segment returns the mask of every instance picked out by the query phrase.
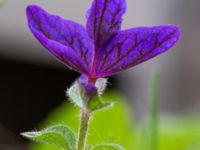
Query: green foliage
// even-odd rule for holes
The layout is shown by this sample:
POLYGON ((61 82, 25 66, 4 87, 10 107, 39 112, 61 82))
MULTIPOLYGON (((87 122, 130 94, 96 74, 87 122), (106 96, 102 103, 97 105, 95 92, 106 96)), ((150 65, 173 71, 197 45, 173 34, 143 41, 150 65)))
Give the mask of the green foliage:
MULTIPOLYGON (((106 102, 102 100, 101 95, 105 89, 106 88, 107 80, 108 79, 100 78, 96 81, 95 87, 97 90, 97 95, 93 96, 91 100, 87 103, 87 109, 91 112, 106 108, 112 105, 112 103, 110 102, 106 102)), ((86 101, 87 97, 84 96, 84 92, 83 87, 82 88, 78 81, 78 79, 67 91, 67 96, 69 96, 71 102, 72 102, 77 106, 80 108, 86 107, 85 106, 84 101, 86 101)))
POLYGON ((55 125, 48 128, 44 129, 40 131, 28 132, 22 133, 23 136, 31 140, 42 143, 55 145, 56 146, 64 150, 74 150, 75 148, 76 141, 75 136, 72 130, 66 126, 64 125, 55 125))
POLYGON ((98 145, 92 148, 91 150, 123 150, 125 149, 120 146, 121 145, 113 144, 100 144, 102 145, 98 145))
MULTIPOLYGON (((115 100, 114 104, 111 108, 107 109, 103 109, 102 111, 98 111, 94 113, 92 118, 91 119, 89 129, 88 139, 87 141, 88 145, 96 145, 100 143, 116 143, 122 145, 125 149, 129 150, 133 149, 135 144, 133 143, 134 139, 134 133, 130 125, 130 121, 131 119, 127 116, 127 112, 128 106, 124 103, 121 101, 125 102, 124 98, 117 94, 113 92, 110 92, 105 94, 101 97, 107 102, 109 102, 109 100, 115 100)), ((65 103, 51 113, 49 115, 45 121, 41 124, 41 128, 47 126, 51 125, 52 121, 54 123, 63 123, 71 127, 73 127, 74 130, 77 134, 79 123, 79 116, 80 112, 79 108, 73 106, 73 104, 69 103, 65 103)), ((30 145, 31 150, 60 150, 56 148, 46 145, 34 143, 30 145)))
MULTIPOLYGON (((115 143, 119 144, 123 146, 125 150, 142 150, 140 149, 148 150, 147 137, 147 128, 144 128, 144 123, 138 123, 138 126, 130 126, 131 118, 127 117, 127 113, 128 107, 121 101, 125 102, 126 100, 118 94, 114 92, 107 92, 102 98, 106 100, 116 100, 114 106, 109 109, 103 109, 105 110, 95 112, 91 120, 89 129, 88 140, 88 145, 96 145, 100 143, 115 143)), ((198 116, 171 117, 161 116, 161 120, 159 122, 158 146, 158 150, 200 150, 200 120, 198 116)), ((40 126, 42 128, 50 125, 53 123, 63 123, 73 128, 77 134, 79 122, 79 109, 71 104, 65 103, 51 113, 49 115, 40 126)), ((29 146, 31 150, 61 150, 58 148, 47 145, 33 143, 29 146)))
POLYGON ((92 112, 97 111, 102 109, 107 108, 113 105, 113 102, 107 102, 103 100, 101 96, 103 93, 107 85, 107 79, 103 78, 100 78, 96 81, 95 86, 97 88, 98 94, 97 96, 93 97, 93 99, 88 102, 88 107, 87 105, 88 109, 92 112))
POLYGON ((90 112, 91 111, 92 112, 107 108, 112 106, 114 104, 111 102, 106 102, 102 100, 100 96, 98 96, 94 97, 91 101, 88 102, 88 106, 87 106, 90 112))

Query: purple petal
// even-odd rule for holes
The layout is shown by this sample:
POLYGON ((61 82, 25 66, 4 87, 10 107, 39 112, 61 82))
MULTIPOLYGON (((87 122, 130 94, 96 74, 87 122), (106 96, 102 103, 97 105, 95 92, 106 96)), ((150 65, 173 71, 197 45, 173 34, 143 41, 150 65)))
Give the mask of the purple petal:
POLYGON ((122 15, 125 13, 126 9, 126 1, 124 0, 94 0, 92 5, 90 9, 87 13, 87 30, 89 35, 94 41, 96 47, 100 47, 101 46, 109 39, 119 32, 122 20, 122 15))
POLYGON ((88 70, 90 70, 91 66, 91 63, 93 55, 93 46, 92 42, 88 36, 87 32, 83 26, 72 21, 62 19, 61 17, 49 14, 38 6, 32 6, 34 5, 27 7, 27 12, 28 24, 32 32, 42 45, 48 49, 50 53, 57 57, 58 59, 70 68, 77 71, 81 73, 87 74, 88 70))
POLYGON ((96 69, 96 74, 101 77, 111 75, 116 73, 130 68, 145 61, 162 53, 166 51, 170 48, 178 41, 180 34, 179 28, 175 26, 171 25, 163 25, 165 26, 149 27, 143 27, 135 28, 123 31, 122 31, 115 37, 104 47, 99 51, 98 56, 97 62, 98 62, 96 69))

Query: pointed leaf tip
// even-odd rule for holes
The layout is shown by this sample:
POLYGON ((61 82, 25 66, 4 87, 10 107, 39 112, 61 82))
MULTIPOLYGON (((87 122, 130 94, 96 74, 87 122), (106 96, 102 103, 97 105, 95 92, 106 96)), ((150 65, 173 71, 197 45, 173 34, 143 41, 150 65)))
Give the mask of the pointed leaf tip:
POLYGON ((126 150, 124 148, 117 144, 100 144, 102 145, 98 145, 92 148, 92 150, 126 150))
POLYGON ((108 108, 113 106, 113 103, 111 102, 106 102, 102 100, 100 96, 98 96, 94 97, 90 102, 89 100, 88 106, 87 106, 90 111, 92 112, 108 108))
POLYGON ((74 150, 75 148, 76 141, 75 136, 72 130, 68 127, 64 125, 56 125, 48 128, 44 129, 40 131, 28 132, 21 133, 22 136, 31 140, 42 143, 46 144, 50 144, 61 148, 67 150, 74 150))

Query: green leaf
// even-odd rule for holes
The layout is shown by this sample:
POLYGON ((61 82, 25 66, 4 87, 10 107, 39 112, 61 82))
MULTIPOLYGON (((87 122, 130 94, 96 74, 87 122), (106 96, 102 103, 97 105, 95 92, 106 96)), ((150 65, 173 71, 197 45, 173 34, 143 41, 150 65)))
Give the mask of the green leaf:
MULTIPOLYGON (((94 113, 90 121, 90 125, 88 133, 88 137, 87 141, 88 145, 94 145, 92 146, 102 143, 116 143, 123 146, 126 150, 138 150, 136 146, 137 145, 137 141, 134 137, 136 134, 133 129, 132 124, 132 116, 131 118, 127 115, 128 113, 129 107, 127 107, 131 105, 126 104, 127 100, 116 92, 112 91, 108 92, 104 92, 106 93, 102 95, 102 99, 107 102, 111 100, 115 100, 114 104, 111 108, 107 109, 103 109, 102 111, 98 111, 94 113)), ((73 103, 66 103, 65 101, 65 103, 50 113, 46 119, 40 124, 40 127, 44 127, 49 125, 53 122, 60 122, 64 123, 68 126, 73 127, 74 131, 77 133, 79 128, 80 114, 80 109, 77 107, 73 107, 73 103)), ((30 148, 30 150, 60 150, 56 147, 52 147, 51 145, 43 145, 36 143, 31 143, 30 148)))
POLYGON ((100 144, 102 145, 98 145, 91 149, 92 150, 123 150, 125 149, 120 146, 121 145, 113 144, 100 144))
POLYGON ((111 102, 106 102, 102 100, 100 96, 98 96, 94 97, 89 103, 88 101, 88 105, 87 108, 92 112, 107 108, 112 106, 114 104, 111 102))
POLYGON ((52 126, 41 131, 35 132, 27 132, 20 134, 23 136, 31 140, 42 143, 46 144, 50 144, 61 148, 65 150, 74 150, 75 148, 76 141, 75 136, 72 130, 66 126, 64 125, 54 125, 56 126, 52 126))
POLYGON ((77 81, 75 82, 74 83, 67 91, 67 95, 69 96, 70 100, 71 101, 76 105, 81 108, 82 108, 84 104, 83 99, 83 93, 82 89, 77 81))

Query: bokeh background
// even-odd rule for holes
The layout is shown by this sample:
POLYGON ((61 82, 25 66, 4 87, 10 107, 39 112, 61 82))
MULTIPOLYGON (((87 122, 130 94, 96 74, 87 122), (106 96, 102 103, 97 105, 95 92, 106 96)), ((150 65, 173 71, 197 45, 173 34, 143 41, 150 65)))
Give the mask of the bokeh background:
MULTIPOLYGON (((27 142, 19 136, 20 132, 34 129, 50 112, 65 101, 65 89, 80 75, 70 70, 53 58, 36 40, 30 32, 26 24, 25 10, 28 4, 37 4, 43 7, 50 12, 79 22, 85 25, 85 12, 90 5, 91 0, 18 0, 0 0, 0 96, 0 150, 27 150, 27 142)), ((124 17, 123 28, 129 28, 133 26, 149 26, 163 24, 176 24, 180 26, 182 35, 179 43, 167 53, 151 60, 123 73, 114 76, 109 79, 110 83, 109 89, 113 89, 117 91, 126 98, 132 107, 132 116, 140 122, 148 113, 149 82, 151 71, 154 66, 159 66, 161 73, 160 98, 160 109, 162 114, 182 116, 195 115, 199 116, 200 110, 200 52, 199 48, 200 36, 200 0, 195 0, 127 0, 128 10, 124 17)))

